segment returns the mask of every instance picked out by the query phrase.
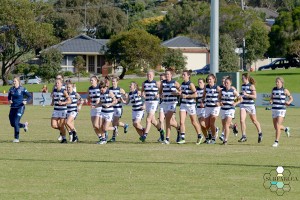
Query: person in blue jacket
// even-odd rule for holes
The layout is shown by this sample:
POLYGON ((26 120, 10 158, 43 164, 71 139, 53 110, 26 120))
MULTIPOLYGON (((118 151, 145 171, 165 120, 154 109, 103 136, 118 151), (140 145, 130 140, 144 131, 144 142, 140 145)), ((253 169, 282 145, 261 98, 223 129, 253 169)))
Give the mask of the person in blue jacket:
POLYGON ((13 86, 9 89, 8 96, 8 100, 10 104, 10 109, 9 118, 11 126, 14 127, 14 138, 13 142, 18 144, 19 140, 19 136, 20 128, 24 128, 25 133, 28 129, 28 122, 22 123, 20 123, 21 118, 24 113, 25 109, 25 106, 32 98, 31 94, 25 89, 27 88, 22 87, 20 83, 20 79, 17 77, 13 79, 13 86), (28 97, 25 101, 24 97, 28 97))

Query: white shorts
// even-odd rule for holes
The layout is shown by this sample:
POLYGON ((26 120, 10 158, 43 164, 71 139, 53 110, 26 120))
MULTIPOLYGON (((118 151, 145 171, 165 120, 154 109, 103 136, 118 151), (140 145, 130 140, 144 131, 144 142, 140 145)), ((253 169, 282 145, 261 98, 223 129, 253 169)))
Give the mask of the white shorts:
POLYGON ((226 118, 227 117, 234 118, 235 113, 235 109, 223 110, 221 108, 220 115, 221 113, 221 118, 222 120, 226 118))
POLYGON ((170 111, 172 112, 176 112, 176 107, 177 103, 165 103, 165 102, 161 104, 163 110, 165 114, 166 113, 170 111))
POLYGON ((272 110, 272 118, 283 117, 285 117, 286 113, 286 110, 272 110))
POLYGON ((149 101, 147 102, 146 100, 145 105, 146 109, 146 113, 155 113, 157 109, 158 105, 158 101, 149 101))
POLYGON ((181 104, 180 107, 180 111, 185 111, 190 115, 196 115, 196 109, 195 104, 181 104))
POLYGON ((106 113, 102 112, 100 116, 100 118, 105 119, 105 121, 110 122, 114 119, 113 118, 114 113, 113 112, 109 113, 106 113))
POLYGON ((138 119, 141 120, 142 119, 144 115, 144 111, 132 111, 132 120, 134 121, 138 119))
POLYGON ((205 115, 205 108, 197 108, 196 112, 197 114, 198 119, 199 118, 203 117, 204 119, 205 115))
POLYGON ((68 119, 70 115, 71 116, 75 119, 77 117, 78 113, 78 112, 73 111, 69 113, 67 113, 67 117, 68 119))
POLYGON ((159 106, 159 112, 164 112, 163 105, 163 104, 162 102, 159 106))
POLYGON ((52 118, 58 118, 65 119, 67 116, 67 110, 54 110, 52 114, 52 118))
POLYGON ((220 107, 219 106, 217 107, 205 107, 205 118, 207 118, 212 115, 215 116, 219 116, 220 111, 220 107))
POLYGON ((256 114, 256 110, 255 105, 243 106, 245 105, 240 105, 240 109, 243 110, 241 109, 245 109, 247 113, 254 115, 256 114))
POLYGON ((122 108, 114 108, 113 118, 114 117, 119 117, 120 118, 122 116, 123 110, 122 108))
POLYGON ((92 108, 90 111, 90 116, 93 117, 97 116, 100 117, 101 115, 101 113, 102 107, 98 107, 96 108, 92 108))

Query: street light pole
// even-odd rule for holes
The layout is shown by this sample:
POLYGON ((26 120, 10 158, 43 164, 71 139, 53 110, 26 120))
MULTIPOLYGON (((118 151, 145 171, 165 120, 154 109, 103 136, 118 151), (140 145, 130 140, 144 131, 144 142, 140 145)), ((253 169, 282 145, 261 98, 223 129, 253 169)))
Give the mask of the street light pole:
POLYGON ((211 40, 210 45, 210 70, 212 74, 217 74, 215 73, 219 72, 219 0, 212 0, 211 3, 211 26, 210 36, 211 40))
POLYGON ((243 59, 242 66, 243 71, 246 71, 246 65, 245 52, 246 46, 245 42, 245 38, 243 38, 243 55, 242 53, 243 58, 242 61, 243 59))

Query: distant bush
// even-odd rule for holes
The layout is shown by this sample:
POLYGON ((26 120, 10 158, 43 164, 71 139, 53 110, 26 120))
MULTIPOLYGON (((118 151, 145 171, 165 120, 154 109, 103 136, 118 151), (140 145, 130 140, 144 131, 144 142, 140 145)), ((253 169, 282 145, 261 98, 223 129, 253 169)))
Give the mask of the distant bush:
POLYGON ((69 71, 65 71, 63 75, 65 76, 63 77, 69 77, 74 76, 73 72, 69 71))

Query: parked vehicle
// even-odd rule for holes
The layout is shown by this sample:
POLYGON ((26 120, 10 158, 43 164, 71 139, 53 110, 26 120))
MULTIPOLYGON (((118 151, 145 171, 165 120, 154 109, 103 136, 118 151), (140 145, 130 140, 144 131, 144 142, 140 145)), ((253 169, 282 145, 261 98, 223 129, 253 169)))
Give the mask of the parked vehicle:
POLYGON ((204 68, 193 70, 193 73, 198 74, 209 74, 210 72, 210 64, 208 64, 203 67, 204 68))
POLYGON ((278 68, 283 68, 287 69, 291 67, 298 67, 298 68, 300 67, 300 63, 299 60, 295 59, 296 58, 291 59, 287 59, 283 58, 284 59, 279 59, 275 60, 269 64, 267 65, 262 66, 258 68, 258 71, 265 70, 270 70, 270 69, 274 70, 278 68))
MULTIPOLYGON (((24 76, 20 76, 20 80, 21 84, 27 84, 25 83, 30 84, 40 84, 41 82, 41 78, 38 78, 40 77, 33 75, 31 75, 26 77, 24 76)), ((11 85, 13 84, 13 80, 8 80, 8 84, 11 85)))

